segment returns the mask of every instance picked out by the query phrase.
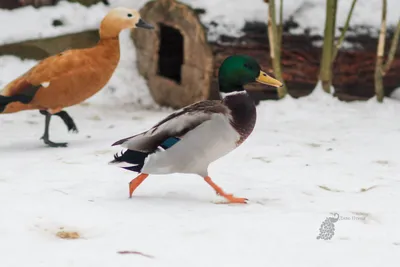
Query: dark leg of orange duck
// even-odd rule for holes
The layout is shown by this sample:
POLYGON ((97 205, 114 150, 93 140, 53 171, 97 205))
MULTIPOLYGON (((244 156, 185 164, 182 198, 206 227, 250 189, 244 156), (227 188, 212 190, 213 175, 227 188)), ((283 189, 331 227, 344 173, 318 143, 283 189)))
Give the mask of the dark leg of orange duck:
POLYGON ((141 173, 129 183, 129 197, 131 198, 133 193, 138 186, 148 177, 148 174, 142 173, 141 173))
POLYGON ((222 196, 223 197, 227 200, 228 200, 228 203, 241 203, 245 204, 247 201, 247 199, 246 198, 242 198, 234 197, 232 194, 228 194, 223 191, 219 186, 215 184, 209 176, 208 176, 203 179, 216 191, 217 194, 222 196))
POLYGON ((66 147, 67 145, 67 143, 56 143, 49 140, 49 127, 52 114, 46 111, 41 110, 40 113, 44 115, 45 115, 45 130, 43 136, 40 138, 43 139, 44 143, 51 147, 66 147))
MULTIPOLYGON (((65 111, 62 110, 58 112, 51 115, 54 115, 60 117, 69 130, 67 131, 73 131, 71 132, 77 133, 78 131, 77 127, 74 121, 70 115, 65 111)), ((41 115, 45 115, 50 112, 44 110, 40 110, 41 115)))
POLYGON ((69 132, 70 131, 71 131, 75 133, 78 133, 78 130, 76 125, 74 121, 70 115, 65 111, 62 110, 52 115, 54 115, 60 117, 63 121, 66 126, 67 126, 69 132))

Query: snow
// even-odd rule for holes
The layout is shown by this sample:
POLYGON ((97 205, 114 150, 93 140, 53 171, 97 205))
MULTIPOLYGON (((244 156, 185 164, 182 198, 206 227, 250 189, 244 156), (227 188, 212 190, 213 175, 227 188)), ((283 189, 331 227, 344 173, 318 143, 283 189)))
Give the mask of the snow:
MULTIPOLYGON (((268 5, 261 0, 252 0, 248 1, 238 0, 185 0, 181 2, 187 3, 194 7, 201 7, 206 10, 206 14, 201 16, 202 22, 211 29, 208 34, 209 40, 217 40, 219 36, 223 34, 231 36, 240 36, 246 21, 251 21, 266 22, 268 15, 268 5), (211 25, 211 22, 218 22, 217 26, 211 25)), ((307 28, 311 34, 322 35, 324 30, 326 1, 316 0, 283 0, 283 20, 286 21, 292 16, 299 25, 298 29, 291 29, 290 33, 295 34, 302 34, 307 28)), ((361 25, 378 29, 381 18, 381 0, 363 0, 357 2, 351 21, 351 25, 361 25)), ((351 4, 352 0, 338 0, 337 23, 337 29, 336 34, 340 35, 339 27, 343 26, 346 20, 351 4)), ((388 25, 396 25, 400 16, 400 2, 396 0, 388 0, 387 21, 388 25)), ((279 1, 276 0, 276 6, 277 20, 279 17, 279 1)))
POLYGON ((393 91, 390 96, 391 98, 395 99, 400 100, 400 87, 399 87, 394 90, 393 91))
MULTIPOLYGON (((0 10, 0 25, 12 25, 12 27, 3 27, 0 33, 0 44, 10 43, 37 38, 49 37, 86 30, 97 29, 100 22, 109 9, 113 7, 122 6, 139 9, 148 1, 145 0, 110 0, 111 6, 107 7, 102 2, 87 8, 77 3, 72 3, 65 1, 61 1, 54 7, 42 7, 38 9, 28 6, 11 11, 7 10, 0 10), (64 22, 63 26, 55 27, 51 25, 56 18, 64 22)), ((246 21, 253 21, 266 22, 268 11, 268 5, 261 0, 184 0, 180 1, 193 7, 206 9, 206 13, 200 16, 201 21, 209 28, 208 37, 211 41, 218 40, 220 35, 238 36, 242 35, 242 30, 246 21)), ((291 30, 291 33, 302 33, 307 29, 313 34, 323 35, 325 12, 325 1, 317 0, 284 0, 284 20, 289 19, 292 15, 299 24, 299 28, 291 30)), ((381 0, 363 0, 357 2, 351 22, 352 26, 361 25, 378 29, 380 24, 381 14, 381 0)), ((396 0, 388 0, 387 22, 389 26, 396 25, 400 15, 400 2, 396 0)), ((338 5, 337 22, 338 27, 344 25, 352 0, 340 0, 338 5)), ((277 13, 280 1, 277 1, 277 13)), ((339 28, 336 35, 340 33, 339 28)), ((371 33, 376 34, 376 31, 371 33)))
MULTIPOLYGON (((296 0, 284 0, 284 19, 288 19, 292 14, 300 27, 291 31, 291 33, 303 33, 305 29, 311 29, 310 33, 315 34, 323 35, 325 21, 326 7, 326 1, 314 0, 304 0, 300 1, 296 0)), ((350 23, 350 27, 359 26, 363 26, 367 28, 371 27, 375 29, 371 34, 376 34, 380 26, 381 20, 382 0, 357 0, 350 23)), ((341 32, 340 32, 339 27, 343 27, 346 20, 353 1, 351 0, 339 0, 338 3, 336 27, 336 35, 339 36, 341 32)), ((387 24, 391 26, 395 26, 399 20, 400 14, 400 2, 396 0, 387 0, 387 24)))
MULTIPOLYGON (((39 139, 42 133, 44 118, 36 110, 0 116, 0 127, 2 131, 0 142, 0 155, 2 170, 0 177, 0 236, 1 266, 75 266, 158 266, 289 266, 397 266, 400 241, 400 213, 397 207, 400 184, 399 139, 400 127, 396 122, 400 113, 400 102, 386 99, 384 104, 378 104, 374 99, 366 102, 342 103, 318 89, 310 96, 295 100, 289 97, 281 101, 265 101, 257 108, 258 118, 254 132, 242 146, 210 166, 210 173, 215 182, 227 191, 249 199, 248 205, 217 205, 220 200, 199 176, 179 174, 151 176, 135 191, 133 199, 128 199, 128 183, 135 174, 107 164, 121 148, 109 146, 115 141, 145 130, 167 115, 170 111, 148 110, 115 102, 90 101, 67 109, 76 122, 80 133, 68 134, 60 119, 53 118, 50 135, 53 141, 70 141, 69 148, 46 148, 39 139), (331 241, 317 240, 321 223, 335 211, 343 218, 335 224, 335 232, 331 241), (78 232, 82 238, 74 240, 62 240, 55 235, 61 229, 78 232), (148 255, 133 254, 121 255, 116 252, 125 250, 138 252, 148 255)), ((7 80, 16 74, 33 65, 33 61, 19 62, 13 57, 2 57, 0 76, 0 80, 7 80)), ((114 82, 124 84, 123 80, 115 78, 114 82)))
POLYGON ((9 27, 2 27, 2 31, 0 31, 0 43, 3 44, 33 39, 58 36, 59 35, 78 32, 89 29, 97 29, 102 19, 108 10, 104 4, 99 4, 88 8, 77 3, 72 3, 65 1, 61 1, 55 6, 46 6, 36 9, 31 6, 27 6, 13 10, 4 10, 0 9, 0 25, 13 25, 9 27), (55 19, 61 20, 65 25, 56 27, 51 24, 55 19))

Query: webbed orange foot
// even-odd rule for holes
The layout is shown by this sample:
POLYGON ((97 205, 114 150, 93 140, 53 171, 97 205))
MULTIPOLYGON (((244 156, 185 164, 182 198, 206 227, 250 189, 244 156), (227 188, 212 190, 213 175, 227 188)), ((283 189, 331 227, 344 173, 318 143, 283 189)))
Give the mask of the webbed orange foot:
POLYGON ((204 178, 207 183, 215 190, 217 194, 223 197, 229 202, 226 203, 237 203, 246 204, 248 200, 249 199, 243 198, 234 197, 233 194, 228 194, 223 191, 220 187, 213 182, 209 176, 208 176, 204 178))

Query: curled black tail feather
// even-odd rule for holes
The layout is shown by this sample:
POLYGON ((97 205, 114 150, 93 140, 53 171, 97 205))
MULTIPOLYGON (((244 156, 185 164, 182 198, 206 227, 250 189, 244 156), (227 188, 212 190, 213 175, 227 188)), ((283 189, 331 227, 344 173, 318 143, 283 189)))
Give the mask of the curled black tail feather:
POLYGON ((35 95, 28 95, 18 94, 20 95, 6 96, 0 95, 0 112, 4 111, 7 105, 13 102, 20 102, 24 104, 27 104, 31 102, 34 96, 35 95))
POLYGON ((12 98, 11 100, 10 97, 0 95, 0 112, 3 112, 8 104, 11 102, 12 102, 12 98))
POLYGON ((14 95, 10 96, 6 96, 0 95, 0 112, 4 111, 4 110, 9 103, 16 102, 20 102, 24 104, 27 104, 31 102, 39 89, 43 86, 41 85, 35 85, 28 83, 30 82, 26 82, 19 88, 21 92, 21 93, 14 95))
POLYGON ((125 169, 136 172, 141 172, 142 167, 143 169, 144 162, 148 154, 143 152, 131 150, 127 149, 125 152, 121 151, 121 154, 116 153, 114 156, 114 160, 110 162, 111 164, 116 163, 123 162, 128 163, 133 165, 134 166, 125 167, 121 167, 125 169))
POLYGON ((118 153, 114 154, 114 161, 112 162, 117 162, 122 161, 120 159, 122 158, 123 154, 122 150, 120 153, 122 154, 119 156, 118 153))

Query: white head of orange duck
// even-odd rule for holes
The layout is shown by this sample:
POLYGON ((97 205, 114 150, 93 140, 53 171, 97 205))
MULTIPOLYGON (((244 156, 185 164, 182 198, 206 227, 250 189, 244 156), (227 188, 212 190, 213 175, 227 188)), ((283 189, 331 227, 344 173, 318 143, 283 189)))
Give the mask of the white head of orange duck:
POLYGON ((100 26, 100 35, 101 39, 110 38, 114 38, 118 36, 121 31, 125 29, 142 28, 149 29, 153 29, 154 27, 143 20, 137 10, 123 7, 116 7, 118 8, 111 9, 107 15, 103 19, 100 26))

